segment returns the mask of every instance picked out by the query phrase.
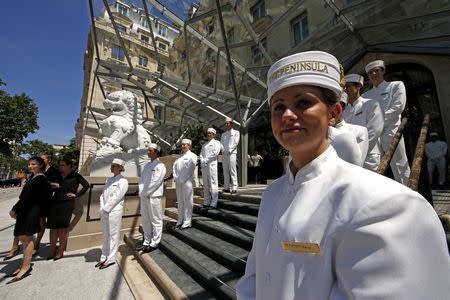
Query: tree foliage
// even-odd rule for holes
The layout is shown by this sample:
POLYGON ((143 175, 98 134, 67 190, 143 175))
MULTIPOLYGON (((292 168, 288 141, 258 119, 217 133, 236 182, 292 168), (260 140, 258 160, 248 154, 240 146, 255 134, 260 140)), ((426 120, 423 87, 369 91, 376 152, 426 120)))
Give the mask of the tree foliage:
MULTIPOLYGON (((34 133, 39 127, 37 123, 38 109, 34 101, 30 97, 23 93, 19 95, 11 95, 0 89, 0 153, 8 156, 12 155, 14 144, 20 144, 30 133, 34 133)), ((5 85, 5 84, 0 78, 0 86, 5 85)))
POLYGON ((19 155, 23 155, 31 157, 34 156, 38 156, 46 152, 54 152, 53 146, 39 140, 31 140, 26 143, 22 144, 17 147, 17 150, 19 155))

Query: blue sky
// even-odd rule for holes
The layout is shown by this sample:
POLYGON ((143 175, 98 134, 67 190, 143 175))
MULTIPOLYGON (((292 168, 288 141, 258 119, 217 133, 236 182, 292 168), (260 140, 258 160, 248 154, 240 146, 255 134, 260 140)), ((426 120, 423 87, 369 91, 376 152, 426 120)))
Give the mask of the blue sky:
MULTIPOLYGON (((0 10, 0 26, 2 30, 0 36, 0 78, 7 84, 4 88, 9 94, 19 94, 23 92, 31 97, 37 105, 39 110, 38 122, 40 129, 35 133, 28 136, 26 140, 38 139, 50 144, 68 144, 70 139, 76 135, 74 127, 79 114, 83 80, 83 57, 86 46, 90 22, 88 0, 72 0, 68 1, 54 0, 41 0, 39 1, 4 1, 0 10)), ((166 5, 182 9, 181 1, 185 3, 190 1, 182 1, 168 0, 166 5)), ((97 7, 103 2, 98 0, 94 2, 97 7)), ((132 1, 138 3, 142 1, 132 1)))

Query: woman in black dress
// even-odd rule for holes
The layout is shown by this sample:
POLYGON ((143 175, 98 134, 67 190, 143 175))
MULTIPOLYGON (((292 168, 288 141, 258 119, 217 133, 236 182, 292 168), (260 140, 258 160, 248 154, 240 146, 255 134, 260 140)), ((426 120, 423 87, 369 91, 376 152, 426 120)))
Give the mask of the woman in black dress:
POLYGON ((9 276, 15 276, 9 283, 18 281, 29 275, 32 269, 31 260, 34 248, 33 235, 40 231, 40 208, 43 201, 47 200, 51 192, 51 189, 44 174, 44 161, 39 157, 31 157, 28 162, 28 168, 32 175, 23 188, 19 197, 19 201, 15 204, 10 212, 10 216, 16 219, 16 223, 14 229, 14 236, 17 237, 23 246, 23 260, 21 266, 9 276))
MULTIPOLYGON (((47 179, 50 184, 55 183, 61 183, 62 178, 60 172, 51 164, 52 160, 53 154, 49 152, 47 152, 40 155, 43 160, 45 164, 45 170, 44 174, 47 178, 47 179)), ((48 214, 49 205, 52 197, 50 194, 50 197, 43 202, 41 207, 40 220, 41 230, 38 234, 35 243, 34 248, 35 253, 32 255, 36 255, 39 249, 40 243, 41 240, 45 231, 46 225, 46 221, 48 214)))
POLYGON ((55 192, 49 206, 47 225, 50 230, 50 253, 48 259, 52 258, 55 260, 62 258, 66 247, 70 223, 74 207, 74 200, 84 194, 89 188, 89 183, 79 174, 73 170, 74 162, 68 158, 63 158, 60 163, 60 170, 62 177, 61 183, 52 183, 55 192), (82 189, 78 192, 79 185, 82 185, 82 189), (59 246, 57 250, 56 245, 59 239, 59 246))

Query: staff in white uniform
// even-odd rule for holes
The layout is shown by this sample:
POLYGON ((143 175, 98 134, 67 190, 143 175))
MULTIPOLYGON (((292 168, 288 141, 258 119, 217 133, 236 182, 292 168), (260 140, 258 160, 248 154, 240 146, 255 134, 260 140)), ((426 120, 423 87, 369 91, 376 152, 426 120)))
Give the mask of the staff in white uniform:
POLYGON ((337 156, 336 152, 327 142, 327 131, 341 108, 337 103, 340 90, 340 70, 338 61, 333 55, 319 51, 308 51, 285 57, 275 63, 268 71, 268 98, 270 102, 271 121, 274 137, 292 156, 287 173, 271 184, 265 191, 262 197, 252 249, 248 257, 245 273, 236 286, 238 299, 400 299, 447 299, 450 292, 450 262, 443 229, 434 210, 420 194, 388 178, 345 162, 337 156), (375 193, 373 187, 381 187, 375 193))
POLYGON ((182 152, 182 156, 175 160, 173 167, 173 178, 176 184, 176 190, 178 210, 178 220, 176 226, 178 228, 185 229, 191 227, 192 223, 191 223, 193 207, 193 195, 194 173, 197 161, 197 155, 190 151, 192 143, 191 139, 182 139, 181 144, 182 152))
POLYGON ((425 144, 425 153, 427 157, 427 165, 430 185, 433 181, 433 174, 436 167, 438 171, 438 185, 444 185, 446 176, 445 172, 447 149, 447 144, 443 141, 439 140, 439 134, 436 132, 432 132, 430 135, 431 141, 425 144))
POLYGON ((211 208, 216 208, 218 199, 218 187, 217 164, 217 159, 221 149, 221 145, 219 141, 215 140, 216 130, 213 128, 207 128, 207 137, 208 141, 202 145, 200 156, 200 161, 202 170, 202 174, 204 195, 204 203, 203 207, 206 209, 211 208))
POLYGON ((95 266, 101 269, 107 268, 115 263, 115 258, 120 240, 120 233, 124 204, 124 196, 128 189, 128 180, 120 174, 124 171, 125 162, 122 159, 114 158, 111 164, 111 172, 115 175, 107 179, 100 198, 100 214, 103 232, 103 245, 100 260, 95 266))
POLYGON ((222 155, 222 161, 224 180, 224 185, 223 192, 236 193, 238 185, 237 172, 237 147, 239 143, 240 137, 240 132, 232 128, 233 124, 231 118, 227 117, 225 120, 225 132, 221 135, 222 155), (231 177, 231 183, 229 182, 231 177))
MULTIPOLYGON (((338 129, 349 133, 353 135, 356 139, 357 144, 360 150, 360 161, 359 166, 362 166, 365 160, 367 154, 368 148, 368 133, 367 128, 361 126, 348 123, 345 122, 341 114, 337 118, 334 127, 338 129)), ((344 110, 347 104, 348 95, 343 91, 340 97, 340 104, 344 110)))
POLYGON ((364 98, 360 96, 361 90, 364 83, 364 78, 357 74, 349 74, 345 76, 345 90, 348 95, 348 102, 343 113, 343 117, 346 122, 352 124, 363 126, 367 128, 369 141, 368 149, 368 153, 364 162, 363 167, 376 172, 380 163, 381 153, 380 136, 383 130, 384 124, 384 114, 378 101, 364 98))
MULTIPOLYGON (((384 113, 384 124, 383 131, 380 137, 382 151, 386 152, 388 147, 391 142, 401 123, 401 116, 406 104, 406 91, 403 82, 399 81, 388 82, 384 81, 385 67, 384 61, 380 60, 376 60, 366 65, 365 70, 373 86, 370 90, 363 94, 363 97, 375 100, 379 102, 384 113)), ((409 179, 410 170, 406 153, 404 140, 402 136, 390 163, 392 172, 396 181, 406 185, 409 179)))
POLYGON ((359 147, 355 135, 347 131, 343 130, 330 126, 328 132, 328 136, 329 142, 333 147, 337 153, 338 156, 345 161, 358 166, 362 166, 363 161, 361 151, 359 147))
POLYGON ((147 154, 150 160, 144 167, 139 182, 139 191, 142 225, 144 233, 144 240, 142 244, 138 243, 135 248, 137 251, 142 250, 145 252, 151 252, 157 248, 161 240, 163 225, 163 215, 161 201, 163 194, 163 187, 164 177, 166 173, 166 167, 159 159, 160 149, 159 145, 152 143, 148 147, 147 154))

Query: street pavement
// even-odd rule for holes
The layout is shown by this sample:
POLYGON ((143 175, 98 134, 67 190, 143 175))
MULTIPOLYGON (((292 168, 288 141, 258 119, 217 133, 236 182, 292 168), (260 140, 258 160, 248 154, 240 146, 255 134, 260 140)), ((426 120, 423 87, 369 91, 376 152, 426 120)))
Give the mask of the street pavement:
POLYGON ((0 190, 0 299, 4 300, 13 299, 78 299, 82 300, 95 299, 134 299, 120 269, 117 264, 105 269, 101 270, 94 267, 98 260, 101 253, 101 247, 79 250, 65 253, 64 257, 58 261, 46 260, 49 247, 48 231, 47 229, 41 244, 39 253, 33 260, 34 265, 31 275, 16 283, 7 284, 10 279, 3 276, 9 274, 19 267, 22 259, 22 252, 11 260, 2 261, 10 248, 13 239, 14 219, 10 218, 9 211, 18 199, 21 188, 8 188, 0 190))

